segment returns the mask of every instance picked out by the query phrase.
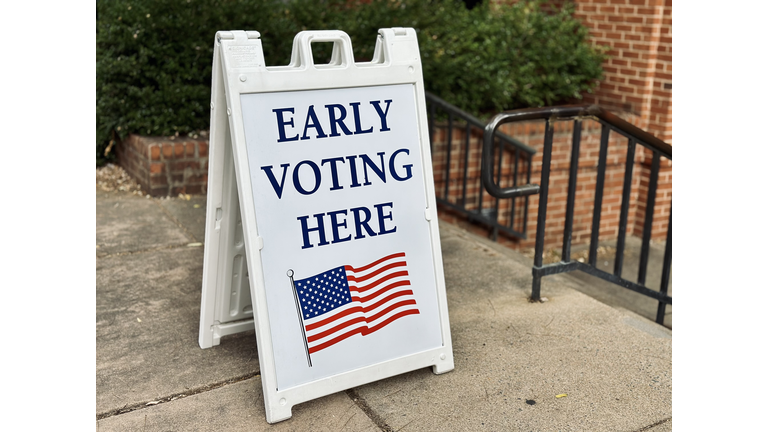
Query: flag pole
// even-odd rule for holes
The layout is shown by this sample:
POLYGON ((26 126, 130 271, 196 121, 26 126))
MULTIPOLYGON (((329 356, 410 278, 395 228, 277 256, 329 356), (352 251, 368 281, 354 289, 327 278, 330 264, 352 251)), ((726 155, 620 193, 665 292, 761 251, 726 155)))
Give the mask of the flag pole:
POLYGON ((294 273, 292 269, 287 270, 287 276, 289 277, 291 285, 296 307, 301 329, 302 334, 309 367, 313 367, 312 366, 310 355, 303 320, 303 316, 301 312, 300 304, 295 286, 293 277, 294 273))

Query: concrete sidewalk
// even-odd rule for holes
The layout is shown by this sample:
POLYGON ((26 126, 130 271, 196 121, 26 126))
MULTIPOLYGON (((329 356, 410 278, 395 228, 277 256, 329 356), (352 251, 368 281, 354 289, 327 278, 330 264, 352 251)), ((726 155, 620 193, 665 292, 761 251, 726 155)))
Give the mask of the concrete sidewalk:
POLYGON ((225 337, 219 346, 202 351, 197 344, 203 256, 205 196, 162 200, 97 191, 97 288, 96 325, 97 431, 267 431, 393 431, 476 430, 503 431, 670 431, 672 427, 672 356, 671 331, 627 310, 614 308, 578 292, 579 280, 562 274, 543 278, 542 294, 550 300, 545 303, 528 303, 532 272, 521 255, 443 222, 440 229, 456 370, 443 375, 433 375, 430 369, 419 370, 295 406, 292 419, 273 425, 266 424, 254 332, 225 337))

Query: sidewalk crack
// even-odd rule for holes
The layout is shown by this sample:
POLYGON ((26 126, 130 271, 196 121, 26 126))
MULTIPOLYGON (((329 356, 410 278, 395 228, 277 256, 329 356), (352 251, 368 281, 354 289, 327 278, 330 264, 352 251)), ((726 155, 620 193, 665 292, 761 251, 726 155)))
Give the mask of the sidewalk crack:
POLYGON ((672 420, 672 416, 668 418, 664 419, 639 429, 634 432, 641 432, 646 431, 660 425, 668 422, 672 420))
POLYGON ((184 233, 192 242, 199 242, 199 240, 176 218, 157 200, 152 200, 174 224, 178 226, 184 233))
POLYGON ((110 253, 98 254, 97 252, 96 258, 98 259, 107 258, 137 254, 157 251, 174 249, 185 248, 189 248, 191 243, 178 243, 180 244, 175 244, 148 248, 136 250, 129 251, 125 251, 110 253))
POLYGON ((150 401, 140 402, 131 404, 127 404, 122 407, 96 414, 96 421, 114 416, 123 414, 162 404, 168 402, 178 400, 187 397, 210 391, 259 376, 260 372, 256 371, 248 374, 215 383, 202 386, 188 390, 184 392, 176 393, 150 401))
POLYGON ((379 415, 368 405, 366 400, 361 396, 359 394, 356 389, 350 389, 345 391, 349 398, 377 425, 382 432, 395 432, 393 428, 387 424, 385 420, 379 415))

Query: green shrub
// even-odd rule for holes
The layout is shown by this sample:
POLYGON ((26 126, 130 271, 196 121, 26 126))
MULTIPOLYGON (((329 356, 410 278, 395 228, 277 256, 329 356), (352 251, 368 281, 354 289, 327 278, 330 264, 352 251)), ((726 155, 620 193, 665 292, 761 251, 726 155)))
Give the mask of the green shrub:
MULTIPOLYGON (((423 29, 449 26, 457 18, 468 13, 463 4, 457 0, 372 0, 351 6, 348 0, 328 0, 320 2, 316 0, 292 0, 291 4, 292 18, 305 30, 341 29, 350 36, 357 61, 371 61, 379 28, 402 27, 411 27, 420 33, 423 29)), ((318 43, 317 50, 313 45, 313 51, 317 57, 330 58, 330 44, 324 47, 318 43)))
POLYGON ((234 29, 259 29, 266 46, 272 46, 273 41, 291 40, 296 31, 291 21, 285 18, 285 5, 278 0, 243 1, 237 0, 102 0, 97 3, 97 164, 103 163, 113 155, 103 156, 110 140, 132 133, 151 135, 165 135, 182 134, 209 128, 211 71, 215 31, 234 29))
POLYGON ((521 1, 513 5, 495 8, 484 5, 457 16, 455 21, 440 26, 425 28, 419 33, 426 88, 465 110, 479 114, 523 107, 554 105, 581 98, 582 93, 590 91, 602 77, 602 65, 606 48, 591 47, 588 38, 588 29, 572 16, 574 4, 567 4, 554 14, 543 13, 539 1, 521 1))
MULTIPOLYGON (((372 0, 358 3, 348 0, 133 0, 104 0, 97 2, 97 165, 105 162, 104 152, 110 141, 134 133, 153 135, 183 134, 208 128, 213 38, 217 30, 257 30, 261 33, 267 65, 288 64, 294 34, 302 30, 341 29, 350 35, 357 62, 371 60, 378 28, 397 27, 414 27, 418 33, 426 89, 454 104, 481 117, 493 112, 521 107, 550 105, 579 98, 582 93, 590 90, 602 76, 603 49, 590 46, 587 29, 572 17, 573 5, 568 5, 553 13, 542 12, 541 1, 524 0, 510 6, 479 6, 469 10, 458 0, 372 0)), ((319 43, 313 50, 318 61, 329 56, 329 47, 319 43)))
MULTIPOLYGON (((391 27, 414 27, 418 35, 426 89, 467 111, 482 117, 489 113, 522 107, 551 105, 580 98, 582 93, 591 90, 601 78, 605 49, 591 46, 588 37, 588 29, 572 16, 575 6, 569 3, 554 13, 546 13, 541 9, 542 1, 521 1, 512 5, 489 6, 487 2, 468 11, 460 1, 388 0, 374 0, 353 8, 348 0, 333 0, 322 2, 314 0, 294 0, 291 4, 292 16, 305 29, 342 29, 350 35, 357 61, 366 61, 371 59, 378 28, 391 27)), ((329 56, 327 49, 322 55, 329 56)))

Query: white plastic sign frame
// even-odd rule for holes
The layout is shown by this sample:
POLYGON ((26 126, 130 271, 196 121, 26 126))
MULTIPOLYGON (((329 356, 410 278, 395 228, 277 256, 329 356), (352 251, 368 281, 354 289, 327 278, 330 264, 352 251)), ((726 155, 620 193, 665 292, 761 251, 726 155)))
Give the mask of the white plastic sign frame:
POLYGON ((216 34, 213 64, 208 194, 199 343, 202 349, 218 345, 222 336, 255 329, 267 420, 271 424, 290 418, 292 405, 428 366, 436 375, 452 370, 454 366, 437 219, 421 64, 415 30, 408 28, 379 29, 372 62, 355 63, 350 38, 342 31, 302 31, 294 38, 291 62, 288 66, 266 67, 258 31, 221 31, 216 34), (314 65, 311 43, 333 42, 331 63, 314 65), (332 285, 318 294, 311 285, 325 277, 332 285))

